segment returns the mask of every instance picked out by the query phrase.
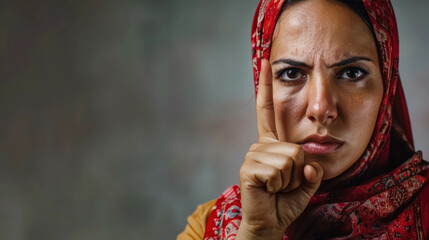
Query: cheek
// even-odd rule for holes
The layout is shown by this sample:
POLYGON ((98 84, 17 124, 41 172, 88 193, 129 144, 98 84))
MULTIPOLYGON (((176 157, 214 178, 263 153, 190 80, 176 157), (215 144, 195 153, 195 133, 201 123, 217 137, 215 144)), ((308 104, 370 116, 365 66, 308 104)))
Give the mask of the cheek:
POLYGON ((338 92, 341 97, 340 98, 338 103, 339 107, 339 112, 343 114, 343 121, 352 129, 358 132, 353 134, 362 135, 372 135, 374 129, 383 95, 383 84, 379 73, 376 77, 368 79, 366 84, 362 87, 354 90, 345 88, 338 92))
POLYGON ((274 88, 273 93, 273 103, 275 115, 275 119, 277 134, 280 141, 285 141, 289 142, 293 139, 295 135, 298 135, 299 131, 298 127, 301 120, 305 114, 305 103, 303 94, 298 92, 292 93, 283 88, 274 88))
POLYGON ((343 120, 347 125, 349 130, 349 134, 356 139, 355 143, 364 148, 366 147, 374 131, 375 126, 378 115, 382 95, 376 94, 364 94, 359 94, 352 97, 349 96, 342 104, 343 120))

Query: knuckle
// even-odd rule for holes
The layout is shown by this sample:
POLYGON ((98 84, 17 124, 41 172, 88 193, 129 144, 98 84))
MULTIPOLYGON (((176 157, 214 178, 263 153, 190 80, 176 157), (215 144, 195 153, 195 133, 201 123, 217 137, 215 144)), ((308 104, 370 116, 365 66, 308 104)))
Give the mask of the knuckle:
POLYGON ((272 180, 276 179, 278 175, 278 171, 274 169, 270 169, 267 173, 267 178, 271 180, 272 180))
POLYGON ((258 156, 256 151, 248 151, 245 156, 245 163, 248 162, 255 160, 255 158, 259 157, 258 156))
POLYGON ((243 165, 252 165, 257 162, 261 160, 261 157, 264 157, 261 154, 261 152, 254 151, 250 152, 250 151, 246 153, 244 160, 243 165))
POLYGON ((251 152, 255 151, 260 148, 260 146, 263 144, 254 143, 256 144, 252 144, 249 149, 248 151, 251 152))
POLYGON ((280 167, 282 171, 290 170, 293 165, 293 159, 291 157, 287 156, 285 156, 285 159, 281 162, 280 167))
POLYGON ((248 168, 246 164, 243 164, 240 169, 240 178, 242 178, 246 177, 249 173, 248 168))
POLYGON ((251 157, 247 157, 247 156, 246 154, 246 158, 243 164, 241 165, 240 170, 240 175, 245 174, 247 174, 248 171, 252 169, 251 164, 251 157))
POLYGON ((245 156, 245 162, 250 160, 253 156, 253 152, 249 151, 248 151, 245 156))
POLYGON ((299 147, 296 145, 292 145, 291 148, 291 153, 293 157, 294 155, 294 157, 298 155, 299 153, 299 147))
POLYGON ((304 154, 303 150, 302 150, 301 146, 297 145, 294 145, 292 148, 292 154, 294 158, 294 159, 298 160, 302 158, 303 158, 304 154))

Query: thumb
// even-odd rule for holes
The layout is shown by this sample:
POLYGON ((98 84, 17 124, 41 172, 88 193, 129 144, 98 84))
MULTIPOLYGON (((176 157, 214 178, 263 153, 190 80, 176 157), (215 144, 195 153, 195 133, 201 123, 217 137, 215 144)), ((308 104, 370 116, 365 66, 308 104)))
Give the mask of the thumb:
POLYGON ((283 196, 286 201, 279 201, 279 209, 287 209, 281 211, 281 217, 287 226, 300 216, 307 206, 311 198, 316 192, 320 185, 323 175, 323 169, 317 162, 313 162, 306 165, 303 170, 303 174, 304 176, 299 187, 294 190, 290 192, 279 196, 283 196), (292 209, 294 211, 289 211, 292 209), (285 204, 281 203, 285 202, 285 204))
POLYGON ((314 195, 319 187, 323 177, 323 169, 317 162, 313 162, 308 164, 304 167, 304 178, 305 180, 301 185, 302 190, 308 194, 310 198, 314 195))

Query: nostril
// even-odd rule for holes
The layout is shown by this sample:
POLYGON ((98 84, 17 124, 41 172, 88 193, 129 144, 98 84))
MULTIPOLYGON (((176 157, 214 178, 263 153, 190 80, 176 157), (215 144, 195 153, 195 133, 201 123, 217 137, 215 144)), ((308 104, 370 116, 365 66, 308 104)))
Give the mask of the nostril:
POLYGON ((337 116, 337 111, 333 110, 335 111, 327 111, 326 115, 328 119, 335 119, 337 116))
POLYGON ((336 111, 324 110, 326 111, 308 111, 307 113, 307 117, 310 121, 315 122, 325 123, 329 120, 330 121, 334 121, 332 120, 336 119, 337 115, 336 111))
POLYGON ((311 116, 308 116, 308 119, 313 122, 314 121, 316 121, 316 119, 313 115, 309 115, 311 116))

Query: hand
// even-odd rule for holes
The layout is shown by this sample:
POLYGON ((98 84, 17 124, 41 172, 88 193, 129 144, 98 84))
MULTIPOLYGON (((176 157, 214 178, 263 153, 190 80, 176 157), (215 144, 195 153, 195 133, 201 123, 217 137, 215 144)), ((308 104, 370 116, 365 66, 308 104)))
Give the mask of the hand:
POLYGON ((286 142, 280 142, 277 137, 274 113, 272 87, 272 80, 270 63, 264 59, 262 63, 259 87, 256 106, 257 116, 258 142, 250 147, 240 171, 241 198, 242 204, 242 219, 236 239, 281 239, 286 229, 305 209, 310 199, 318 189, 323 176, 323 170, 319 164, 315 162, 305 165, 304 160, 304 153, 300 145, 286 142))

